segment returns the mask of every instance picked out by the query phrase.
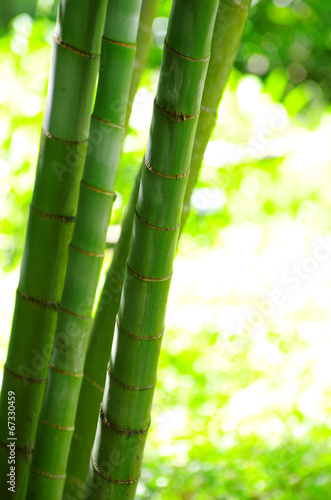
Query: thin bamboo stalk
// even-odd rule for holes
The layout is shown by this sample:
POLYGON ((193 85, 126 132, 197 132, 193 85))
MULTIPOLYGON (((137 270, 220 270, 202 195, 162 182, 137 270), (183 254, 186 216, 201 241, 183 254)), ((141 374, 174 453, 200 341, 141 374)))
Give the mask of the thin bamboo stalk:
MULTIPOLYGON (((99 406, 105 383, 104 370, 110 355, 111 345, 109 333, 113 334, 113 329, 108 328, 106 335, 99 335, 104 323, 113 326, 118 309, 124 275, 125 265, 128 253, 131 236, 133 219, 140 179, 139 173, 133 187, 134 198, 131 196, 122 227, 120 238, 115 248, 111 265, 103 289, 103 303, 94 319, 88 343, 84 369, 84 376, 81 387, 75 423, 75 429, 72 440, 67 468, 67 476, 64 493, 73 498, 81 498, 88 470, 90 454, 97 424, 99 406)), ((152 34, 152 24, 157 12, 159 4, 158 0, 143 0, 141 9, 137 39, 137 48, 130 88, 126 118, 127 125, 131 112, 132 105, 142 74, 147 62, 152 34)))
POLYGON ((8 492, 7 476, 8 470, 8 436, 7 418, 8 408, 7 393, 12 390, 15 394, 16 420, 15 438, 16 454, 15 463, 16 487, 11 499, 24 498, 39 412, 45 387, 48 364, 52 346, 58 307, 62 292, 67 258, 67 249, 71 238, 77 205, 80 179, 86 153, 89 123, 98 68, 102 29, 104 24, 106 0, 95 1, 89 0, 61 0, 54 40, 46 106, 34 189, 27 230, 26 240, 17 294, 11 334, 3 380, 0 407, 0 466, 2 477, 0 484, 0 497, 5 499, 8 492))
POLYGON ((183 200, 201 100, 209 59, 210 47, 217 8, 218 0, 203 3, 198 0, 190 0, 189 7, 186 0, 174 0, 171 10, 148 144, 142 174, 123 289, 110 360, 108 366, 106 384, 95 441, 93 447, 87 483, 83 495, 84 499, 112 500, 133 499, 140 473, 143 451, 149 426, 152 401, 156 380, 157 365, 164 328, 166 306, 177 243, 183 200))
POLYGON ((190 212, 190 202, 194 188, 198 180, 203 160, 204 153, 217 120, 217 113, 238 49, 247 20, 251 0, 221 0, 219 6, 218 13, 216 19, 212 45, 211 58, 202 99, 201 108, 192 155, 190 169, 190 173, 186 188, 181 223, 182 229, 190 212))
POLYGON ((45 395, 39 419, 35 449, 31 467, 27 498, 35 500, 44 498, 55 499, 62 498, 66 475, 66 468, 74 427, 75 417, 82 377, 86 346, 94 300, 102 264, 107 232, 114 198, 114 185, 124 132, 127 103, 134 60, 141 0, 112 0, 108 5, 101 54, 101 60, 97 93, 90 129, 89 144, 90 148, 86 160, 80 191, 77 214, 72 240, 69 247, 68 264, 58 318, 45 395))

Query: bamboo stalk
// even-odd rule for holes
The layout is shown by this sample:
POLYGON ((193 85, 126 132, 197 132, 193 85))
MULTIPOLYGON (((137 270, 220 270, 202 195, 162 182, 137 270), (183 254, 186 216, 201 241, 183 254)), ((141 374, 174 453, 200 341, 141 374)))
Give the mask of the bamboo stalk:
MULTIPOLYGON (((84 376, 81 387, 75 423, 75 429, 72 440, 67 468, 67 477, 64 492, 71 498, 81 498, 88 470, 90 454, 97 424, 99 404, 104 388, 104 369, 110 356, 111 344, 115 319, 118 309, 124 275, 125 264, 128 253, 135 205, 138 193, 140 178, 138 173, 133 189, 134 194, 130 199, 123 222, 121 234, 115 249, 111 265, 107 275, 103 290, 103 304, 99 307, 93 322, 88 344, 84 369, 84 376)), ((132 105, 142 74, 147 62, 152 34, 152 24, 158 9, 159 0, 143 0, 141 9, 137 39, 137 48, 130 88, 126 118, 127 125, 131 112, 132 105)))
POLYGON ((190 169, 190 173, 186 188, 181 223, 182 229, 190 212, 190 202, 193 191, 199 176, 205 150, 217 120, 217 114, 220 102, 229 76, 234 63, 240 42, 247 20, 251 0, 221 0, 219 6, 213 37, 211 54, 211 58, 202 99, 201 108, 192 155, 190 169))
POLYGON ((69 247, 68 264, 59 312, 45 394, 39 420, 34 454, 31 467, 27 498, 36 499, 45 497, 52 499, 61 498, 65 482, 66 468, 74 426, 76 411, 84 364, 86 345, 95 295, 102 264, 107 232, 114 196, 114 187, 116 172, 119 161, 125 126, 126 109, 134 60, 141 0, 113 0, 108 5, 101 54, 101 60, 96 100, 90 126, 89 149, 82 178, 75 226, 71 243, 69 247))
POLYGON ((152 401, 156 380, 157 363, 164 329, 165 312, 178 236, 182 206, 204 83, 208 65, 211 40, 218 2, 214 0, 203 4, 198 0, 190 0, 189 9, 186 0, 174 0, 170 16, 153 115, 150 134, 135 212, 133 230, 119 311, 110 360, 108 366, 106 384, 95 441, 93 447, 87 483, 83 495, 84 499, 112 500, 133 499, 140 473, 143 451, 149 426, 152 401))
POLYGON ((0 497, 5 498, 8 492, 7 487, 8 458, 7 395, 9 390, 15 392, 16 420, 16 459, 15 463, 16 483, 15 493, 10 494, 13 499, 24 498, 39 412, 44 391, 59 302, 61 297, 67 258, 67 249, 71 238, 77 205, 79 186, 87 145, 89 122, 98 67, 101 37, 105 14, 106 1, 79 0, 62 0, 59 5, 59 12, 53 45, 52 57, 45 114, 43 124, 35 184, 27 229, 27 234, 17 294, 11 334, 4 372, 0 408, 0 468, 3 474, 0 486, 0 497), (72 25, 80 27, 72 30, 72 25))

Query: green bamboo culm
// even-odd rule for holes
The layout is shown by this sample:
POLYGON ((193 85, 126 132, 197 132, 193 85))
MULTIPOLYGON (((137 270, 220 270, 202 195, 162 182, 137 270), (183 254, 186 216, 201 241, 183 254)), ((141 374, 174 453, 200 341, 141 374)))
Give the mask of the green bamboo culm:
POLYGON ((53 341, 58 307, 62 292, 68 252, 77 206, 80 180, 86 154, 90 115, 92 108, 106 8, 106 0, 60 0, 54 40, 47 98, 34 190, 30 211, 25 246, 17 292, 12 328, 2 386, 0 409, 0 468, 1 472, 0 497, 5 499, 8 492, 7 476, 8 470, 8 429, 7 425, 8 409, 7 394, 11 391, 15 393, 16 424, 15 433, 16 458, 15 463, 16 484, 15 493, 10 493, 13 499, 24 498, 40 408, 45 387, 47 372, 53 341))
POLYGON ((74 426, 76 410, 82 378, 86 346, 94 300, 102 264, 107 232, 114 196, 114 185, 124 132, 127 102, 134 59, 141 2, 136 0, 112 0, 108 5, 102 44, 99 79, 96 100, 91 121, 88 152, 81 184, 77 214, 72 240, 69 248, 68 263, 62 298, 59 310, 53 350, 49 367, 45 395, 39 421, 34 454, 31 467, 27 498, 33 500, 46 497, 53 500, 62 498, 66 475, 66 467, 74 426))
POLYGON ((183 228, 190 211, 190 203, 193 191, 198 179, 203 160, 204 153, 212 132, 217 120, 217 114, 220 102, 236 57, 239 46, 247 20, 251 0, 220 0, 215 26, 212 43, 211 58, 204 89, 201 105, 201 110, 196 133, 190 168, 190 173, 186 188, 181 223, 181 229, 183 228))
MULTIPOLYGON (((64 493, 64 499, 81 498, 88 470, 91 449, 97 424, 99 405, 105 382, 104 370, 110 355, 115 319, 118 309, 124 275, 125 265, 128 253, 132 229, 133 216, 139 187, 140 175, 138 174, 133 187, 134 200, 131 196, 125 215, 119 240, 115 248, 112 260, 103 289, 103 296, 93 323, 89 338, 85 362, 83 379, 80 392, 75 423, 75 429, 72 440, 67 468, 67 475, 64 493), (108 328, 112 323, 113 329, 108 328)), ((130 87, 126 118, 126 126, 131 113, 133 100, 148 58, 152 34, 152 24, 158 9, 159 0, 143 0, 140 15, 137 39, 137 47, 130 87)))
POLYGON ((165 44, 149 139, 135 212, 132 235, 122 294, 109 364, 103 401, 100 407, 100 415, 83 499, 114 500, 134 499, 141 466, 143 451, 149 426, 152 401, 156 380, 157 365, 164 328, 166 306, 177 242, 184 195, 204 83, 209 60, 210 47, 218 1, 214 0, 207 3, 195 0, 173 0, 165 44))

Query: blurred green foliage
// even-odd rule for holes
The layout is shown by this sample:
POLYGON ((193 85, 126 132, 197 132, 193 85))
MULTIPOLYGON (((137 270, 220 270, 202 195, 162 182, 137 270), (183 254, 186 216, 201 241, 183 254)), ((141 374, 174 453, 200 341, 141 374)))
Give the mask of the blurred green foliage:
MULTIPOLYGON (((257 399, 244 398, 238 411, 243 415, 230 415, 234 400, 248 388, 259 388, 260 381, 272 392, 287 385, 287 368, 295 365, 295 355, 309 347, 297 332, 294 322, 283 335, 271 327, 265 340, 279 353, 279 364, 255 362, 251 339, 234 336, 207 321, 209 314, 200 330, 169 328, 162 353, 152 426, 138 498, 156 500, 329 500, 331 488, 331 429, 323 420, 325 411, 329 410, 329 394, 324 387, 324 407, 319 420, 304 414, 298 402, 299 395, 315 381, 310 368, 314 362, 309 358, 304 368, 297 376, 297 389, 290 404, 262 406, 253 412, 257 399)), ((253 3, 250 17, 219 115, 218 123, 205 156, 204 165, 178 258, 186 257, 188 253, 212 251, 221 247, 224 229, 246 224, 257 225, 262 236, 256 251, 263 253, 270 238, 270 228, 290 219, 300 224, 313 223, 321 232, 329 228, 330 199, 328 187, 331 183, 330 154, 327 145, 331 124, 329 109, 331 82, 331 9, 327 3, 314 0, 261 0, 253 3)), ((1 266, 6 271, 16 269, 22 255, 25 229, 33 184, 45 98, 54 23, 51 15, 53 2, 38 1, 36 20, 24 14, 12 20, 0 40, 0 214, 0 244, 1 266)), ((143 76, 126 139, 116 187, 119 194, 111 222, 119 225, 146 144, 149 121, 162 53, 162 47, 171 0, 161 0, 158 20, 154 23, 154 40, 147 70, 143 76)), ((197 292, 193 290, 183 298, 183 306, 197 297, 197 292)), ((219 299, 210 305, 215 314, 225 306, 219 299)), ((232 300, 235 305, 241 301, 239 292, 232 300)), ((258 401, 265 397, 256 389, 258 401)))

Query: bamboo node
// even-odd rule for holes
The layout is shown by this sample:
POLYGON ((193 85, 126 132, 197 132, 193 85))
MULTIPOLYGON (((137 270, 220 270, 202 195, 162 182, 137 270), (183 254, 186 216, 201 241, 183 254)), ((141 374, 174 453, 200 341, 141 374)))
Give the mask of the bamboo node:
POLYGON ((29 377, 25 377, 16 373, 11 370, 5 365, 4 366, 4 370, 8 373, 17 378, 23 381, 30 383, 45 383, 47 382, 47 378, 39 378, 29 377))
POLYGON ((76 141, 69 140, 58 138, 54 136, 47 131, 43 128, 42 129, 42 133, 48 138, 57 142, 68 144, 75 145, 85 144, 88 143, 88 139, 84 140, 76 141))
POLYGON ((94 114, 92 114, 91 117, 92 118, 105 124, 109 126, 123 130, 125 130, 125 126, 120 125, 116 124, 113 123, 99 117, 94 114))
POLYGON ((116 317, 116 323, 119 330, 126 335, 134 339, 141 340, 146 340, 148 341, 157 340, 163 337, 165 328, 165 325, 162 330, 158 335, 152 336, 144 337, 133 334, 129 332, 120 325, 118 315, 116 317))
POLYGON ((44 301, 29 295, 22 292, 17 289, 16 292, 17 294, 21 299, 26 301, 40 306, 44 308, 48 308, 54 311, 58 311, 59 305, 60 304, 56 302, 52 302, 44 301))
POLYGON ((197 118, 198 118, 200 113, 190 114, 186 114, 182 112, 176 111, 172 111, 168 110, 160 104, 154 98, 154 105, 165 115, 172 121, 178 123, 196 119, 197 118))
MULTIPOLYGON (((15 453, 16 452, 20 453, 24 458, 27 464, 30 464, 32 458, 33 450, 33 443, 26 445, 21 445, 21 446, 16 444, 18 442, 15 442, 15 453)), ((4 447, 8 450, 8 442, 4 442, 0 441, 0 446, 4 447)))
POLYGON ((80 253, 90 256, 100 258, 104 258, 104 253, 101 254, 87 251, 80 249, 71 244, 70 243, 70 247, 74 250, 80 253))
POLYGON ((67 309, 60 305, 59 308, 59 310, 75 317, 77 317, 81 319, 88 320, 92 320, 92 318, 93 317, 89 316, 80 315, 74 312, 67 309))
POLYGON ((205 62, 209 61, 210 57, 210 53, 207 57, 203 58, 194 58, 186 55, 178 51, 169 45, 166 39, 164 39, 164 43, 167 48, 174 53, 179 56, 183 58, 192 62, 205 62))
POLYGON ((125 429, 118 426, 112 422, 109 421, 106 416, 104 412, 102 402, 100 405, 99 411, 101 420, 102 420, 105 425, 116 433, 122 435, 132 436, 133 435, 142 435, 147 434, 149 429, 150 425, 151 422, 149 422, 148 426, 142 429, 125 429))
POLYGON ((53 38, 56 43, 66 49, 74 53, 83 57, 94 59, 99 59, 100 56, 96 54, 92 54, 81 50, 65 42, 57 36, 55 35, 54 34, 53 38))
POLYGON ((83 373, 77 373, 71 372, 64 370, 61 369, 54 365, 55 364, 49 363, 49 367, 54 370, 65 375, 76 378, 81 378, 83 377, 83 373))
POLYGON ((70 223, 74 223, 75 219, 75 216, 63 215, 58 215, 45 212, 34 207, 30 204, 30 209, 34 210, 33 211, 47 219, 51 219, 60 222, 70 223))
POLYGON ((143 160, 145 165, 148 170, 157 175, 165 178, 174 179, 180 179, 185 178, 189 175, 190 171, 190 170, 187 171, 183 173, 175 174, 167 174, 160 171, 158 171, 152 168, 150 164, 149 164, 144 156, 143 160))
POLYGON ((55 424, 52 423, 45 420, 40 417, 39 416, 39 421, 44 424, 48 426, 59 430, 68 431, 74 431, 75 427, 73 426, 63 426, 55 424))
POLYGON ((104 388, 88 375, 85 372, 83 376, 85 380, 86 380, 97 389, 103 394, 104 390, 104 388))
POLYGON ((29 470, 39 475, 41 475, 51 479, 59 480, 60 479, 65 479, 66 477, 66 475, 57 475, 42 471, 39 470, 31 466, 29 470))
POLYGON ((157 382, 147 386, 134 386, 126 384, 120 380, 111 372, 110 368, 110 364, 108 361, 107 367, 107 371, 110 377, 117 383, 126 389, 128 389, 134 391, 138 391, 149 390, 155 387, 157 382))
POLYGON ((169 232, 170 231, 175 231, 179 229, 180 227, 180 223, 177 225, 173 227, 169 228, 165 228, 158 226, 152 224, 147 221, 138 213, 136 209, 135 210, 135 214, 138 219, 144 224, 149 227, 153 229, 155 229, 159 231, 169 232))
POLYGON ((98 466, 94 460, 91 451, 91 461, 93 468, 102 478, 111 483, 117 484, 128 485, 137 483, 139 481, 140 475, 135 478, 131 479, 123 480, 116 479, 109 476, 108 476, 100 470, 98 466))
POLYGON ((112 44, 120 46, 134 50, 136 49, 136 44, 123 42, 117 41, 107 38, 104 36, 103 35, 102 39, 107 42, 112 44))
POLYGON ((126 262, 126 265, 130 273, 134 276, 142 281, 151 282, 162 282, 170 280, 172 277, 173 273, 169 274, 168 276, 162 277, 150 277, 143 275, 142 275, 137 272, 126 262))
POLYGON ((104 195, 106 196, 113 197, 115 200, 117 196, 115 192, 112 192, 96 188, 82 181, 81 180, 81 185, 85 187, 86 188, 104 195))

